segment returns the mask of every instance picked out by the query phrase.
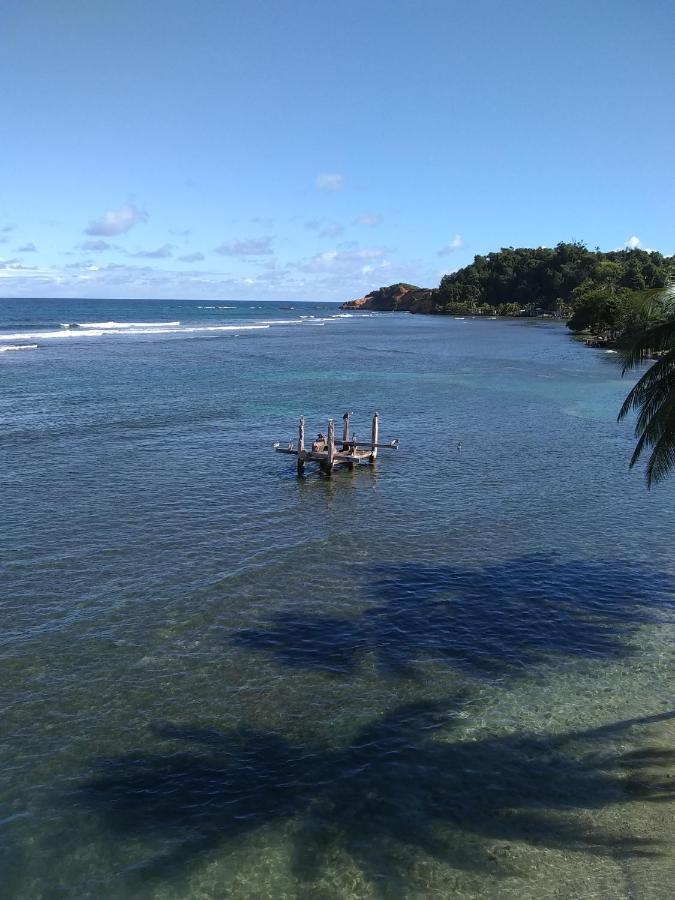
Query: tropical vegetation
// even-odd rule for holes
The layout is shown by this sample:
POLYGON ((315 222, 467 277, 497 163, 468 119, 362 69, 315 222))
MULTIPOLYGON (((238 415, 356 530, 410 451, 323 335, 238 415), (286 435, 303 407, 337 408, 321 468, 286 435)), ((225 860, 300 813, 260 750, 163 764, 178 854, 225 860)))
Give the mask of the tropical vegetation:
MULTIPOLYGON (((623 419, 632 411, 637 411, 635 433, 638 440, 630 463, 633 467, 644 453, 649 453, 645 470, 648 487, 663 479, 675 466, 675 315, 670 314, 664 320, 625 337, 621 349, 624 374, 642 365, 646 360, 656 357, 655 361, 640 378, 627 396, 619 413, 619 420, 623 419)), ((664 296, 664 306, 668 306, 672 296, 664 296)))
POLYGON ((664 257, 661 253, 635 249, 605 252, 589 249, 581 242, 562 243, 553 248, 504 248, 498 252, 476 256, 472 264, 443 277, 434 297, 434 312, 454 314, 526 315, 547 314, 569 319, 572 330, 598 329, 618 332, 623 330, 624 322, 634 317, 641 324, 649 306, 650 294, 664 287, 675 264, 675 258, 664 257))
POLYGON ((437 288, 427 289, 404 283, 395 284, 372 291, 365 297, 343 304, 347 308, 365 308, 451 315, 551 316, 565 319, 574 332, 602 335, 603 339, 614 340, 625 333, 644 329, 661 317, 660 294, 675 273, 675 257, 666 257, 660 253, 637 248, 611 251, 590 250, 581 242, 561 242, 554 247, 522 248, 509 247, 484 255, 477 255, 471 264, 444 276, 437 288))
POLYGON ((476 256, 471 264, 443 277, 438 288, 426 289, 402 283, 380 288, 362 298, 343 305, 349 308, 367 308, 453 315, 549 316, 566 319, 568 327, 575 333, 589 335, 588 342, 616 346, 622 355, 624 374, 641 366, 649 359, 656 360, 632 388, 620 411, 620 420, 635 410, 637 443, 631 462, 631 467, 647 452, 646 478, 650 487, 675 468, 675 257, 637 248, 603 252, 576 242, 559 243, 553 248, 503 248, 497 252, 476 256))

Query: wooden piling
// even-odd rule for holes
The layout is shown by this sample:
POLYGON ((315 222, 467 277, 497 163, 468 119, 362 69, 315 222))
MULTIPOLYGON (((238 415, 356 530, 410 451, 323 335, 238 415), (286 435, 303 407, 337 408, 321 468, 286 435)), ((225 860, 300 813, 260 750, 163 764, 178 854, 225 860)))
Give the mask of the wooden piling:
POLYGON ((373 414, 371 437, 371 450, 369 458, 369 464, 373 465, 377 457, 379 432, 379 414, 377 411, 373 414))
POLYGON ((343 414, 343 428, 342 441, 336 444, 336 429, 334 419, 328 421, 328 437, 315 440, 309 449, 305 449, 305 420, 302 416, 299 421, 297 445, 292 441, 273 444, 276 452, 295 455, 298 474, 303 475, 307 463, 311 462, 319 465, 324 474, 330 475, 337 466, 353 467, 366 462, 373 466, 378 455, 379 448, 397 450, 399 445, 398 439, 383 443, 379 443, 379 413, 375 412, 372 422, 371 440, 358 441, 355 433, 349 436, 351 412, 343 414))
POLYGON ((328 454, 328 460, 329 474, 332 473, 333 467, 335 460, 336 449, 335 444, 335 425, 334 420, 330 419, 328 425, 328 446, 327 450, 328 454))
POLYGON ((305 465, 304 460, 304 447, 305 425, 304 415, 299 420, 298 439, 297 466, 297 471, 299 475, 304 474, 305 465))
POLYGON ((349 440, 349 426, 350 412, 346 412, 343 416, 343 439, 342 437, 343 448, 342 446, 343 451, 347 449, 347 445, 349 440))
POLYGON ((335 444, 335 424, 333 419, 329 419, 328 426, 327 441, 326 456, 325 460, 321 463, 321 467, 325 474, 330 475, 332 474, 335 458, 336 451, 335 444))

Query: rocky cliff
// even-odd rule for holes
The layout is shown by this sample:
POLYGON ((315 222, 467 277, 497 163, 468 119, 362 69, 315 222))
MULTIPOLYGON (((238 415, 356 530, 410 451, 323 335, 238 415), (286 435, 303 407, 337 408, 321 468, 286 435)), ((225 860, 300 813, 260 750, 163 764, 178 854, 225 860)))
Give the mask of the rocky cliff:
POLYGON ((414 285, 403 283, 399 283, 384 287, 371 292, 364 297, 343 303, 341 309, 358 309, 382 311, 405 311, 415 313, 427 313, 433 310, 434 303, 433 298, 434 290, 420 288, 414 285))

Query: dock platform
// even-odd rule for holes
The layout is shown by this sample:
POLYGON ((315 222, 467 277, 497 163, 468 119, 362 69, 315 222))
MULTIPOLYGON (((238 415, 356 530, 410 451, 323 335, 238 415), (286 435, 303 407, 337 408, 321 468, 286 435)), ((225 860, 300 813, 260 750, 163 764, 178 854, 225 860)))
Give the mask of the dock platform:
POLYGON ((374 465, 379 449, 397 450, 400 442, 396 439, 384 444, 379 441, 379 415, 376 411, 373 416, 370 441, 358 441, 354 432, 350 437, 350 411, 343 415, 343 435, 341 441, 336 441, 334 419, 329 419, 326 436, 320 431, 308 450, 305 446, 305 420, 303 415, 299 421, 297 446, 292 441, 283 447, 279 441, 273 445, 276 452, 297 456, 297 474, 304 474, 306 463, 316 463, 324 474, 331 475, 334 469, 339 466, 353 467, 362 463, 374 465))

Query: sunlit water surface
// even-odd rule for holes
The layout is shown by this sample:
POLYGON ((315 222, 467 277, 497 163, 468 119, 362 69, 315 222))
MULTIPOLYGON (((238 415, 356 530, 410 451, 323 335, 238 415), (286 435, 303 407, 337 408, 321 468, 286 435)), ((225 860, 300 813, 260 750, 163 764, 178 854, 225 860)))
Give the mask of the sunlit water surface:
POLYGON ((675 483, 647 492, 640 472, 626 469, 633 444, 630 424, 616 424, 616 412, 628 388, 612 355, 581 347, 558 324, 387 315, 336 317, 336 307, 173 303, 4 301, 0 308, 0 396, 1 564, 0 895, 4 898, 446 898, 664 898, 672 896, 675 728, 672 716, 675 483), (376 467, 297 479, 291 457, 273 453, 273 441, 293 439, 300 412, 315 431, 350 408, 357 436, 366 438, 373 409, 380 411, 383 439, 400 438, 399 452, 382 451, 376 467))

